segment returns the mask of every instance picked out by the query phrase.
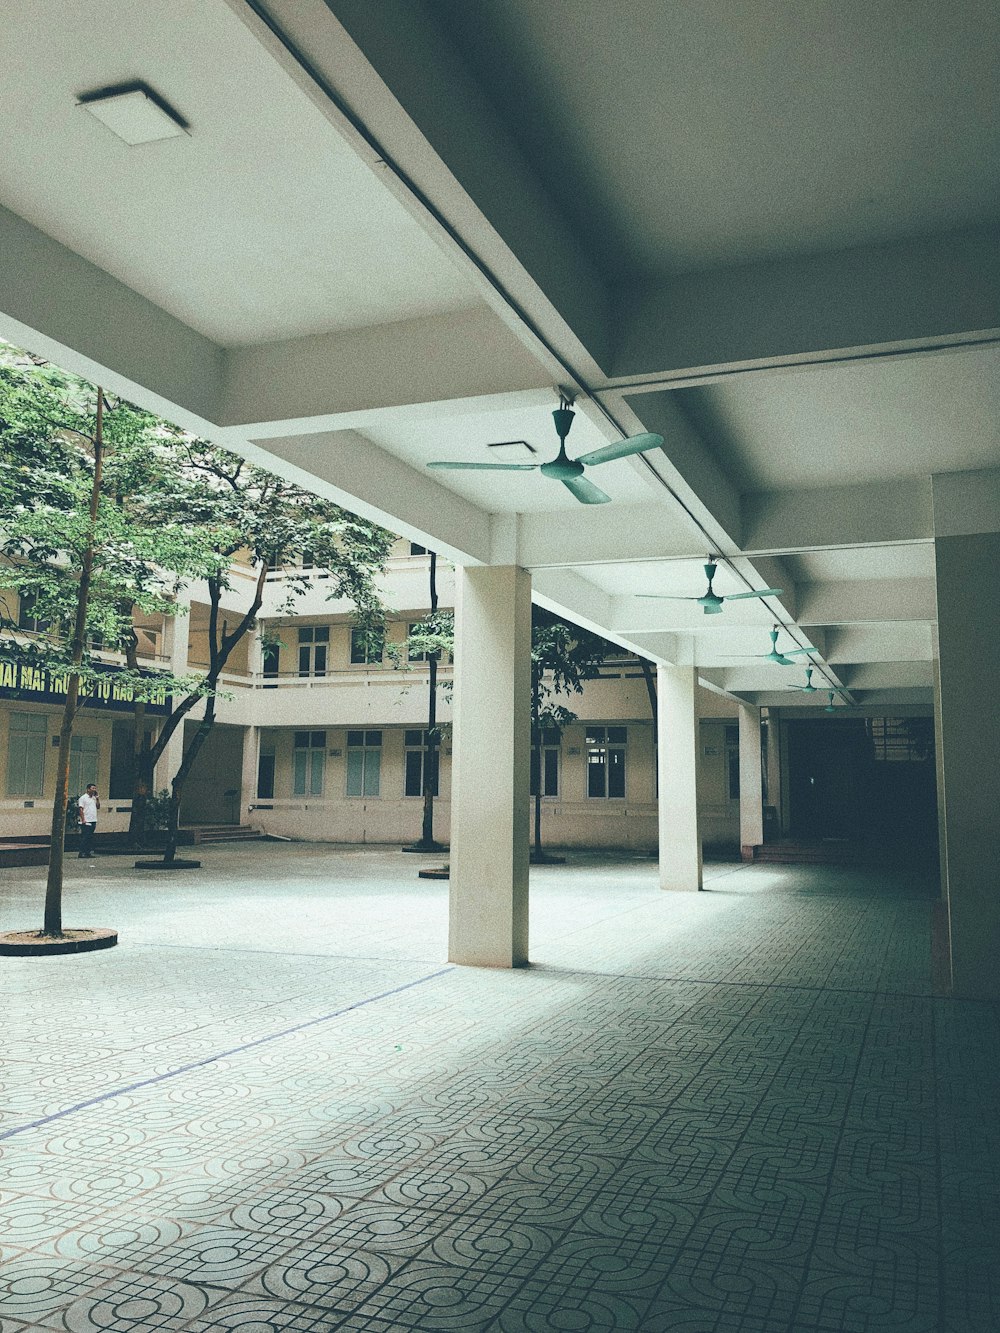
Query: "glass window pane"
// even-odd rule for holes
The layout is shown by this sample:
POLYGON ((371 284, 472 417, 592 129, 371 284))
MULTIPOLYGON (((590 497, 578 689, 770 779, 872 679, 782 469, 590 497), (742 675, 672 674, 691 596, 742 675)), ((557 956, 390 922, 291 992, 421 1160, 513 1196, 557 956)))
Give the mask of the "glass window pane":
POLYGON ((346 795, 351 796, 361 796, 363 792, 363 780, 364 752, 359 750, 349 750, 347 757, 347 776, 346 795))
POLYGON ((625 750, 620 750, 609 750, 608 797, 622 798, 625 796, 625 750))
POLYGON ((326 733, 324 729, 310 732, 310 743, 313 748, 325 748, 326 744, 326 733))
POLYGON ((364 739, 364 733, 360 730, 348 730, 347 735, 347 746, 354 747, 363 745, 364 739))
POLYGON ((298 673, 301 678, 310 674, 311 660, 311 650, 309 646, 300 646, 298 653, 298 673))
POLYGON ((295 748, 308 748, 309 744, 309 733, 306 731, 296 731, 294 734, 294 744, 295 748))
POLYGON ((259 756, 258 769, 257 798, 272 799, 274 795, 275 757, 273 753, 269 754, 261 752, 259 756))
POLYGON ((310 756, 310 794, 316 796, 321 795, 323 791, 324 768, 325 756, 324 752, 316 749, 310 756))
POLYGON ((558 792, 558 767, 559 751, 554 748, 549 748, 544 751, 544 782, 543 791, 545 796, 556 796, 558 792))
POLYGON ((369 730, 365 732, 365 742, 366 746, 381 746, 382 742, 382 730, 369 730))
POLYGON ((293 756, 293 795, 304 795, 306 791, 306 775, 307 753, 303 750, 297 750, 293 756))
POLYGON ((600 744, 604 742, 605 738, 605 729, 602 727, 594 727, 588 726, 586 734, 586 744, 600 744))
POLYGON ((421 746, 423 742, 421 730, 415 729, 408 729, 404 731, 404 745, 408 747, 414 746, 415 747, 421 746))
POLYGON ((299 643, 311 643, 313 640, 313 628, 309 627, 303 627, 298 629, 298 639, 299 643))
POLYGON ((380 785, 380 767, 381 753, 378 749, 365 751, 364 788, 364 796, 378 797, 380 785))
POLYGON ((417 748, 406 751, 405 758, 405 783, 404 794, 409 797, 422 795, 422 766, 423 752, 417 748))
POLYGON ((327 669, 327 646, 321 644, 314 647, 314 674, 318 676, 326 675, 327 669))
POLYGON ((609 727, 607 730, 607 738, 609 743, 625 745, 627 739, 627 729, 624 727, 609 727))
POLYGON ((606 793, 606 758, 604 750, 594 750, 589 752, 588 757, 587 777, 588 781, 588 797, 604 797, 606 793))
POLYGON ((314 641, 317 643, 329 643, 329 626, 324 627, 314 627, 314 641))

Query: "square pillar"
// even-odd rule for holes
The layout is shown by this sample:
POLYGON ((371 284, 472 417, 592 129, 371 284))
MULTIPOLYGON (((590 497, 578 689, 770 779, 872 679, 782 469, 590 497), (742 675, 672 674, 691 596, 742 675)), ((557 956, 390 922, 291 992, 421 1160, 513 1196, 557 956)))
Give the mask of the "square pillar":
POLYGON ((256 802, 260 739, 260 728, 252 725, 243 728, 243 744, 241 774, 241 786, 240 823, 243 822, 244 815, 249 815, 250 807, 256 802))
POLYGON ((531 593, 530 575, 513 565, 456 569, 456 614, 453 716, 449 918, 449 960, 459 964, 504 967, 524 965, 528 960, 531 593))
POLYGON ((700 743, 697 710, 697 670, 693 667, 657 665, 658 728, 658 807, 660 887, 667 890, 696 891, 702 887, 702 849, 698 817, 697 784, 700 743))
POLYGON ((1000 822, 997 815, 996 778, 1000 741, 1000 711, 995 704, 1000 677, 1000 621, 995 600, 982 589, 987 572, 1000 568, 1000 532, 938 537, 935 544, 939 649, 936 679, 936 718, 943 887, 947 903, 953 995, 961 997, 999 1000, 1000 994, 1000 822))
MULTIPOLYGON (((177 598, 185 609, 177 614, 166 618, 164 628, 164 651, 168 661, 168 669, 174 676, 183 677, 188 673, 188 656, 190 625, 190 602, 186 595, 177 598)), ((183 720, 177 727, 155 768, 153 785, 156 792, 169 788, 171 780, 178 770, 183 759, 185 726, 183 720)))
POLYGON ((738 715, 739 731, 740 832, 741 856, 744 862, 753 862, 754 847, 763 844, 763 794, 760 708, 740 702, 738 715))

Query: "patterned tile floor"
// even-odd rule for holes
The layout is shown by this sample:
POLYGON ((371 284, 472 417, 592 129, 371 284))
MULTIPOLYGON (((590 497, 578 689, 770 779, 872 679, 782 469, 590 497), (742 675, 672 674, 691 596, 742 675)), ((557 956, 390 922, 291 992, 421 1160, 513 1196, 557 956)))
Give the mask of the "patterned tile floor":
MULTIPOLYGON (((703 895, 659 894, 651 861, 587 857, 532 873, 532 968, 512 973, 450 968, 444 961, 446 886, 416 880, 414 859, 384 850, 269 845, 205 850, 203 872, 139 880, 124 858, 69 863, 67 923, 118 925, 121 947, 81 958, 6 960, 1 967, 3 1077, 0 1129, 0 1330, 125 1331, 306 1330, 641 1330, 657 1333, 996 1333, 1000 1326, 1000 1064, 996 1008, 932 997, 929 934, 932 886, 913 875, 868 875, 837 868, 710 866, 703 895)), ((38 916, 42 882, 35 870, 0 870, 0 929, 38 916)))

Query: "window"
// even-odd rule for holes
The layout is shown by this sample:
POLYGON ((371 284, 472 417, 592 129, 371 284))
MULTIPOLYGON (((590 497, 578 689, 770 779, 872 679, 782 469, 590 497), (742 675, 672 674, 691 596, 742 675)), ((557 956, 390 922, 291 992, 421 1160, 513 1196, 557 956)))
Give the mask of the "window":
POLYGON ((26 592, 19 595, 18 628, 26 632, 42 634, 47 632, 50 627, 50 622, 36 617, 34 613, 37 599, 34 593, 26 592))
MULTIPOLYGON (((407 648, 407 660, 411 663, 420 663, 428 661, 428 655, 426 652, 417 650, 412 648, 407 648)), ((408 624, 407 629, 408 637, 413 635, 419 626, 420 622, 413 622, 408 624)))
MULTIPOLYGON (((409 729, 404 732, 404 796, 414 797, 423 795, 424 765, 427 756, 425 748, 428 732, 417 729, 409 729)), ((436 746, 431 755, 429 768, 431 791, 436 798, 439 794, 439 748, 436 746)))
POLYGON ((260 745, 258 761, 257 790, 256 794, 259 799, 274 799, 275 754, 275 748, 273 740, 267 741, 262 740, 260 745))
MULTIPOLYGON (((557 797, 559 790, 559 761, 560 747, 558 741, 543 741, 540 754, 541 796, 546 797, 557 797)), ((533 797, 538 794, 535 763, 535 748, 533 744, 531 758, 530 783, 530 793, 533 797)))
POLYGON ((6 791, 8 796, 42 796, 44 788, 44 771, 47 736, 47 718, 40 714, 14 712, 10 714, 6 791))
POLYGON ((329 633, 329 626, 302 627, 298 631, 298 673, 299 677, 325 676, 327 672, 329 633))
POLYGON ((97 736, 72 736, 71 743, 69 778, 69 796, 73 800, 83 793, 90 783, 97 785, 99 753, 99 742, 97 736))
POLYGON ((321 796, 323 792, 326 739, 326 731, 295 731, 294 736, 293 765, 293 795, 321 796))
POLYGON ((587 796, 593 798, 625 798, 625 785, 627 728, 623 727, 588 727, 586 736, 587 754, 587 796))
POLYGON ((428 554, 427 548, 420 544, 412 541, 410 543, 410 556, 422 556, 428 554))
POLYGON ((347 769, 346 794, 350 797, 379 797, 382 736, 382 730, 348 730, 347 735, 347 769))
POLYGON ((264 682, 264 688, 269 689, 276 688, 275 682, 279 676, 280 646, 276 643, 266 643, 262 649, 262 671, 264 682))
POLYGON ((361 628, 354 628, 351 632, 351 664, 370 664, 382 662, 384 648, 384 632, 380 630, 369 630, 361 628))

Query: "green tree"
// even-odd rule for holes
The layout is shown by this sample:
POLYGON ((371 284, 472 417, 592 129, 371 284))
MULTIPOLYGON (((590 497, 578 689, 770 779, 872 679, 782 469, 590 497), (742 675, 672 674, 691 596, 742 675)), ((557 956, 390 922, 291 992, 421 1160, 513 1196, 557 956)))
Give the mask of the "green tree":
MULTIPOLYGON (((193 534, 166 518, 150 524, 148 506, 141 501, 157 491, 161 477, 154 419, 125 402, 109 400, 104 391, 4 345, 0 349, 0 558, 4 565, 2 581, 50 632, 27 642, 8 606, 0 617, 0 657, 9 662, 34 665, 65 687, 51 825, 51 841, 42 934, 62 935, 63 856, 71 745, 75 719, 89 688, 102 676, 102 659, 92 646, 99 642, 104 650, 119 651, 132 631, 132 610, 171 615, 177 578, 201 576, 211 569, 211 555, 193 534)), ((176 683, 133 670, 119 673, 116 683, 146 697, 176 683)))
POLYGON ((564 728, 578 716, 559 700, 571 694, 582 694, 584 682, 597 676, 601 665, 609 651, 609 644, 602 638, 535 605, 532 610, 531 726, 532 730, 531 781, 534 794, 533 863, 545 863, 547 858, 542 848, 541 823, 542 795, 542 752, 547 740, 558 740, 564 728))
MULTIPOLYGON (((383 631, 384 611, 377 584, 395 539, 389 532, 342 509, 338 505, 201 440, 181 437, 170 442, 172 465, 159 501, 164 512, 207 535, 214 542, 215 568, 206 579, 209 604, 207 673, 197 686, 176 699, 153 744, 139 751, 130 838, 137 841, 142 836, 145 803, 152 788, 153 770, 172 736, 203 699, 205 710, 184 749, 181 763, 171 782, 171 816, 165 853, 168 863, 175 857, 184 784, 215 723, 217 693, 223 673, 237 646, 254 630, 263 603, 268 567, 292 566, 304 554, 309 554, 312 568, 328 575, 327 600, 349 600, 359 626, 375 636, 383 631), (255 573, 246 602, 233 614, 222 605, 236 589, 232 572, 237 557, 248 562, 255 573)), ((295 615, 298 601, 314 583, 308 572, 291 568, 284 578, 278 615, 295 615)), ((143 730, 137 718, 136 738, 143 730)))

